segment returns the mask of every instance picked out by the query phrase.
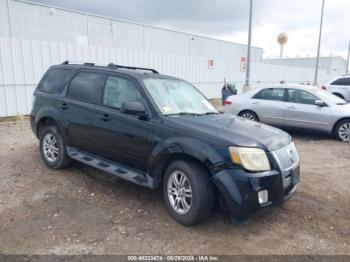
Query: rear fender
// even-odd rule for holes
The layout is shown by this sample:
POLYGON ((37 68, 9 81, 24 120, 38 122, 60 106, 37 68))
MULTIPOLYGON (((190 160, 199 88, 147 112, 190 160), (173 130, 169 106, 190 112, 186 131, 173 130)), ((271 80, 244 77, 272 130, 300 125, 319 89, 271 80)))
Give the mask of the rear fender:
POLYGON ((67 140, 66 132, 67 120, 64 119, 61 112, 51 106, 45 106, 40 109, 37 113, 35 117, 34 125, 33 129, 37 137, 39 137, 39 128, 41 124, 44 120, 48 119, 52 120, 62 133, 62 134, 67 140))

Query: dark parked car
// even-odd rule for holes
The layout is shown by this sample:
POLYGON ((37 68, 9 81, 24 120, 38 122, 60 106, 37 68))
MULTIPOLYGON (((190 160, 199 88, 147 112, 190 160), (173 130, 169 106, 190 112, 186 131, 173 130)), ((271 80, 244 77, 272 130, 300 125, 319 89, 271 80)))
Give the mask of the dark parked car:
POLYGON ((245 119, 226 114, 220 114, 194 86, 180 79, 160 74, 153 69, 119 66, 112 63, 105 67, 87 63, 83 65, 69 64, 66 60, 63 64, 50 67, 40 82, 34 94, 35 99, 31 115, 32 129, 40 141, 40 153, 46 165, 54 169, 65 168, 73 159, 145 187, 154 188, 162 187, 165 202, 170 213, 174 219, 185 225, 192 225, 203 221, 209 216, 215 203, 220 203, 221 207, 229 210, 232 217, 237 220, 245 220, 258 210, 280 203, 289 198, 295 192, 299 179, 299 157, 291 137, 281 130, 245 119))

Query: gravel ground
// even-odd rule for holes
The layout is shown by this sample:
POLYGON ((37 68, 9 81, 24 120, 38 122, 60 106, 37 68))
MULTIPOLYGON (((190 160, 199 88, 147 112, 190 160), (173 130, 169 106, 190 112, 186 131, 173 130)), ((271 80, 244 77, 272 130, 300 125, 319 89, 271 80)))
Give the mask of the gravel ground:
POLYGON ((249 223, 242 225, 232 225, 224 212, 216 211, 207 223, 193 227, 185 227, 173 221, 167 213, 160 191, 153 191, 116 179, 80 164, 75 163, 68 169, 56 171, 48 169, 41 160, 38 149, 38 142, 32 133, 28 123, 14 125, 0 124, 0 253, 17 254, 185 254, 314 254, 350 254, 350 144, 341 143, 326 135, 305 134, 292 132, 301 158, 301 183, 294 197, 281 206, 269 210, 254 217, 249 223))

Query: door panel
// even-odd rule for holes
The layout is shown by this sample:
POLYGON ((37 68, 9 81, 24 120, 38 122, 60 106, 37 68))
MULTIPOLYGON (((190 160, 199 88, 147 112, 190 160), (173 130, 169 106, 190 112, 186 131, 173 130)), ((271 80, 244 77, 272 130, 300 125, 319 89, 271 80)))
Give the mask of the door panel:
POLYGON ((284 126, 285 110, 285 104, 284 100, 285 94, 285 89, 281 88, 267 88, 262 90, 257 94, 256 94, 252 100, 252 106, 253 110, 258 113, 260 120, 265 123, 278 126, 284 126))
POLYGON ((331 109, 327 106, 319 107, 321 106, 314 105, 314 101, 319 99, 317 97, 305 91, 301 90, 293 89, 288 89, 288 101, 286 104, 286 116, 285 125, 291 127, 303 128, 307 128, 319 130, 329 131, 329 126, 331 119, 331 109))
POLYGON ((285 102, 281 101, 263 100, 258 100, 257 99, 256 104, 257 111, 260 116, 260 120, 265 123, 273 125, 283 126, 284 124, 285 112, 285 102))
POLYGON ((74 99, 65 98, 57 101, 57 107, 65 116, 67 131, 70 143, 71 147, 72 146, 91 153, 96 153, 96 145, 94 142, 94 136, 95 128, 94 124, 95 106, 84 102, 73 100, 74 99))
POLYGON ((144 99, 138 89, 138 83, 126 78, 115 76, 108 76, 106 81, 102 98, 102 105, 96 107, 96 114, 94 124, 97 130, 95 138, 99 155, 129 167, 143 171, 147 170, 147 161, 152 150, 152 137, 153 125, 150 121, 135 115, 128 114, 121 112, 121 107, 123 102, 140 102, 146 104, 144 99))
POLYGON ((147 120, 141 120, 138 116, 127 115, 115 109, 97 108, 94 124, 96 126, 95 139, 97 146, 98 144, 97 151, 98 150, 97 154, 111 160, 135 169, 146 171, 147 167, 147 162, 152 150, 152 134, 153 126, 151 122, 147 120))
POLYGON ((57 107, 61 112, 65 114, 67 132, 71 145, 85 151, 92 153, 96 153, 96 146, 94 139, 95 126, 93 124, 95 112, 95 107, 97 102, 101 96, 102 92, 102 84, 106 75, 87 70, 80 70, 71 80, 68 88, 66 97, 58 101, 57 102, 57 107))

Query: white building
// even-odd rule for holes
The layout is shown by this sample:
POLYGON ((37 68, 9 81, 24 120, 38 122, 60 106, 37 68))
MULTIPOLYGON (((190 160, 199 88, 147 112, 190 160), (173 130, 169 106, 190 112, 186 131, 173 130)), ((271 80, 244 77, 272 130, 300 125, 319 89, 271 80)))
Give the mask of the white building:
MULTIPOLYGON (((319 68, 324 69, 326 70, 328 74, 337 75, 342 75, 346 74, 347 66, 347 62, 343 57, 339 56, 325 56, 319 58, 319 68)), ((296 58, 286 58, 268 59, 264 59, 263 62, 270 64, 290 66, 300 67, 315 68, 316 62, 316 57, 298 57, 296 58)))
MULTIPOLYGON (((50 65, 60 63, 66 59, 77 62, 93 62, 99 64, 107 64, 112 62, 117 64, 155 68, 161 73, 180 77, 193 83, 209 98, 217 98, 221 96, 221 89, 225 77, 230 82, 234 82, 240 91, 245 79, 245 72, 240 59, 246 56, 247 46, 202 36, 165 29, 155 27, 56 7, 47 6, 20 0, 0 0, 0 117, 22 114, 28 114, 30 110, 33 90, 41 77, 50 65)), ((314 68, 291 66, 285 66, 262 63, 262 48, 252 47, 251 85, 266 85, 284 80, 288 82, 295 82, 312 81, 314 73, 314 68)), ((319 73, 319 79, 325 81, 332 77, 333 72, 322 69, 319 73)))

